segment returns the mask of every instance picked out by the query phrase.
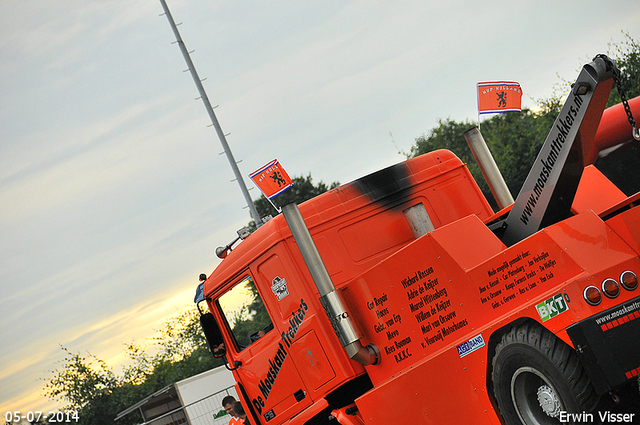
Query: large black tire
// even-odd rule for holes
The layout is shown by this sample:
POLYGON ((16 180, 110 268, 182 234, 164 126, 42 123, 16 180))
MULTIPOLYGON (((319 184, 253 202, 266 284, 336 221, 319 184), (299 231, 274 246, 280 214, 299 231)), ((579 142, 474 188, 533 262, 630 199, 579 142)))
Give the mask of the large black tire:
POLYGON ((493 360, 492 383, 499 410, 507 425, 532 425, 570 423, 561 412, 581 414, 595 408, 598 397, 575 353, 569 346, 547 330, 537 324, 525 323, 512 329, 504 335, 497 345, 493 360))

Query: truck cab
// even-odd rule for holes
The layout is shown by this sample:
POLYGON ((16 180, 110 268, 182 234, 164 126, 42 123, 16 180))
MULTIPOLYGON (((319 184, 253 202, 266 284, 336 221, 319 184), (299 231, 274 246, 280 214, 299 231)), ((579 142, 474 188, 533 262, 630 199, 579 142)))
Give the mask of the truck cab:
MULTIPOLYGON (((283 216, 279 215, 266 223, 229 253, 221 264, 207 279, 204 288, 210 312, 219 324, 229 363, 235 365, 234 373, 242 386, 239 393, 246 394, 257 414, 275 419, 292 417, 314 405, 313 412, 317 413, 320 406, 335 408, 336 404, 332 398, 343 399, 343 393, 350 394, 352 399, 371 386, 363 366, 349 359, 336 339, 331 325, 318 300, 319 295, 283 216), (251 320, 238 321, 242 315, 251 320)), ((403 210, 422 204, 435 229, 471 215, 487 221, 494 213, 465 165, 452 152, 441 150, 411 159, 334 189, 300 205, 300 209, 336 288, 342 290, 356 277, 416 239, 403 210)), ((385 301, 372 299, 373 303, 385 301)))

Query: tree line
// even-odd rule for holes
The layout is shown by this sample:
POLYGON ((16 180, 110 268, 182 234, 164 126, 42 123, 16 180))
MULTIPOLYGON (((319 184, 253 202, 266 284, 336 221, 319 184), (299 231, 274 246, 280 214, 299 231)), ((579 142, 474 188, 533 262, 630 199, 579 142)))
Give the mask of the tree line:
MULTIPOLYGON (((125 344, 124 349, 129 361, 120 373, 115 373, 111 367, 92 354, 75 353, 63 346, 64 358, 44 381, 43 395, 62 404, 67 411, 77 411, 81 424, 101 424, 112 421, 118 413, 165 386, 221 365, 222 359, 213 359, 199 325, 199 312, 191 306, 167 322, 146 347, 133 343, 125 344)), ((567 82, 558 85, 558 94, 546 99, 536 100, 536 109, 525 109, 521 112, 495 115, 481 124, 482 133, 514 197, 519 191, 562 105, 562 98, 570 90, 567 82)), ((437 149, 448 149, 455 153, 465 162, 487 198, 495 207, 495 203, 463 136, 465 131, 477 125, 472 121, 440 120, 435 128, 415 139, 415 143, 405 155, 409 158, 437 149)), ((629 99, 640 95, 640 44, 626 33, 626 40, 619 44, 610 45, 608 54, 616 63, 621 72, 621 84, 629 99)), ((637 143, 631 145, 623 152, 597 161, 595 165, 627 194, 636 193, 640 188, 640 176, 624 174, 623 169, 640 169, 640 150, 637 143)), ((338 186, 339 182, 314 184, 311 174, 294 178, 294 187, 281 196, 280 203, 304 201, 338 186)), ((264 195, 254 203, 262 217, 276 212, 264 195)), ((127 425, 142 422, 137 412, 118 420, 118 424, 127 425)), ((614 88, 610 96, 608 106, 620 103, 620 94, 614 88)), ((255 223, 248 224, 255 229, 255 223)))

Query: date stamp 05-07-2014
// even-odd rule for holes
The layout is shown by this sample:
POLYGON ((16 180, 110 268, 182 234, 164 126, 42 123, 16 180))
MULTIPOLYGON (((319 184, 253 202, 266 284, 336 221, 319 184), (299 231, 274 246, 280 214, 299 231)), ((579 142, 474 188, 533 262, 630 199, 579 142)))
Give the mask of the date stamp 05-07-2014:
POLYGON ((7 424, 12 424, 19 423, 26 420, 29 423, 42 423, 43 420, 46 424, 67 423, 75 423, 79 422, 79 416, 77 411, 50 411, 46 412, 40 411, 29 411, 25 412, 19 411, 7 411, 5 414, 4 419, 7 424))

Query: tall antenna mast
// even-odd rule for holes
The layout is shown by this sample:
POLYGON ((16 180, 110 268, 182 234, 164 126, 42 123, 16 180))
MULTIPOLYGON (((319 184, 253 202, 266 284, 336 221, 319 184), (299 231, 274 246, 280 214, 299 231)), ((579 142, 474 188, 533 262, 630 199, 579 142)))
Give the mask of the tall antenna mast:
POLYGON ((216 130, 221 144, 233 171, 237 181, 248 205, 251 215, 258 228, 261 224, 260 216, 250 196, 242 176, 224 134, 212 108, 203 86, 191 59, 188 51, 180 35, 176 25, 169 10, 165 0, 160 1, 176 38, 176 42, 179 46, 186 63, 203 101, 212 123, 216 130))

